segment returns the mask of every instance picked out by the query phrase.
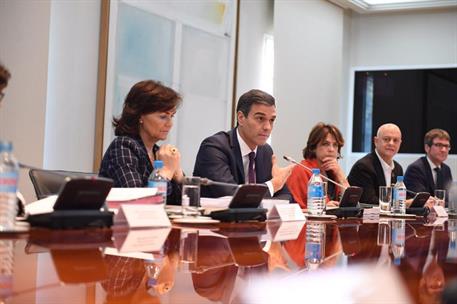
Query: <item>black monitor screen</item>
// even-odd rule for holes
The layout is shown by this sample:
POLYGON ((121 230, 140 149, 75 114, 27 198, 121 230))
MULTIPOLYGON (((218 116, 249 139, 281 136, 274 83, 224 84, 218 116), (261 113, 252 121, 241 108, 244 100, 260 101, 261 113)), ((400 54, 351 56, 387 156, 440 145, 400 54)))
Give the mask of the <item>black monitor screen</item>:
POLYGON ((405 153, 424 153, 423 140, 425 134, 429 129, 438 128, 446 130, 450 135, 451 139, 457 140, 457 68, 445 68, 441 69, 390 70, 368 71, 356 71, 355 74, 352 152, 370 152, 373 147, 373 139, 379 126, 389 122, 397 124, 402 131, 402 141, 400 152, 405 153))

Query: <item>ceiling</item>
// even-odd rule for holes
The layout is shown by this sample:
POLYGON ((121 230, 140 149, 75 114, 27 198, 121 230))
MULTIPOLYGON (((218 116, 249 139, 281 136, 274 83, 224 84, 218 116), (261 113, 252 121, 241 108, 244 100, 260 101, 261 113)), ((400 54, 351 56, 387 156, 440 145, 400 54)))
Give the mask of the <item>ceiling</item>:
POLYGON ((408 10, 428 9, 443 8, 450 8, 452 7, 457 8, 457 0, 327 0, 336 4, 341 7, 355 11, 362 14, 371 13, 391 11, 408 10))

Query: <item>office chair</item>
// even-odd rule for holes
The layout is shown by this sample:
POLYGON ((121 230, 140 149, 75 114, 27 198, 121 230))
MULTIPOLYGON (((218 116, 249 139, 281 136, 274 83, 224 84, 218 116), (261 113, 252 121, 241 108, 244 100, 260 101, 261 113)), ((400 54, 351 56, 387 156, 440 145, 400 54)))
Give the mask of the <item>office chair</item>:
POLYGON ((96 173, 89 173, 58 170, 30 169, 29 175, 35 191, 37 199, 42 199, 46 197, 51 195, 58 194, 67 177, 84 177, 88 176, 90 177, 99 175, 96 173))

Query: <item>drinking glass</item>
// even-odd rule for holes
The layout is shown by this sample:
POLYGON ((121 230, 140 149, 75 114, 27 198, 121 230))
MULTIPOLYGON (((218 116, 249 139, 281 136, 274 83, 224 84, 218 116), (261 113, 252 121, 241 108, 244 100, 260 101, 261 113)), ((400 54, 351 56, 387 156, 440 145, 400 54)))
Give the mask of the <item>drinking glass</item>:
POLYGON ((392 187, 386 186, 380 186, 379 189, 379 201, 380 213, 387 213, 390 211, 390 207, 392 199, 392 187))
POLYGON ((182 196, 182 210, 184 216, 199 216, 200 198, 200 178, 196 177, 184 177, 183 181, 182 196))
POLYGON ((435 205, 442 206, 444 207, 445 205, 446 190, 437 189, 436 191, 435 189, 435 205))

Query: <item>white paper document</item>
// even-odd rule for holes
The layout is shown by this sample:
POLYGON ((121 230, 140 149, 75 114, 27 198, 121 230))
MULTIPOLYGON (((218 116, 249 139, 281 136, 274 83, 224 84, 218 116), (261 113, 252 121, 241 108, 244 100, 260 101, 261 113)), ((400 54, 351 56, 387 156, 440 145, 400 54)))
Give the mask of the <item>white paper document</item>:
POLYGON ((56 201, 57 197, 57 195, 52 195, 50 196, 40 200, 35 201, 26 205, 25 208, 25 213, 32 215, 53 212, 53 207, 56 201))
POLYGON ((157 188, 112 188, 109 193, 106 199, 106 201, 110 202, 114 202, 129 201, 138 199, 150 196, 154 196, 157 192, 157 188))

